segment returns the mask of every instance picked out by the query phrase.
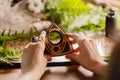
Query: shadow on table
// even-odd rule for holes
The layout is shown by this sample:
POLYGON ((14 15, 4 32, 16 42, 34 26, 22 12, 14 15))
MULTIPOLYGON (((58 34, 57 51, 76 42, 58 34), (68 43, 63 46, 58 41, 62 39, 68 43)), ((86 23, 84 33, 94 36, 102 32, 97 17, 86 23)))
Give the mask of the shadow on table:
POLYGON ((55 67, 50 69, 48 68, 45 72, 41 79, 42 80, 97 80, 98 78, 98 76, 87 70, 81 67, 76 66, 72 66, 70 67, 55 67))

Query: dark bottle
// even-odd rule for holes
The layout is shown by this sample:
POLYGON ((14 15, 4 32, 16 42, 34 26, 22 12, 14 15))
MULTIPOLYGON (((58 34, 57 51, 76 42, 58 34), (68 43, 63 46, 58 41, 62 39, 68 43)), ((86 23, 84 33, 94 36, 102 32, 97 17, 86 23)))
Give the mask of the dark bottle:
POLYGON ((116 30, 116 16, 114 12, 110 12, 108 13, 107 13, 106 17, 106 21, 105 34, 106 37, 111 37, 115 34, 116 30))

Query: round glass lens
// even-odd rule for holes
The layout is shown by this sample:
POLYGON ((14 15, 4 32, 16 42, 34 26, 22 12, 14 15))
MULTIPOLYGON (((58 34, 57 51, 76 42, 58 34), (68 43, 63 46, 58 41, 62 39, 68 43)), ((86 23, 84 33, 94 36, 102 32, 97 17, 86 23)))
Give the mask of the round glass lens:
POLYGON ((52 44, 58 44, 61 40, 61 36, 59 32, 54 31, 49 34, 49 39, 52 44))

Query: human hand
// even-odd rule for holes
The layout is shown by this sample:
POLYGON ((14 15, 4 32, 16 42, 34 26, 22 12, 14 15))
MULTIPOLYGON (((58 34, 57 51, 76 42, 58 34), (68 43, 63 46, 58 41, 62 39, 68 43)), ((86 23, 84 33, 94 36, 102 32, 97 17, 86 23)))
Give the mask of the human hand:
POLYGON ((77 34, 67 34, 68 36, 69 37, 73 39, 71 42, 73 44, 74 44, 78 43, 79 47, 74 50, 74 52, 67 55, 65 56, 68 58, 74 60, 84 67, 85 68, 99 74, 103 74, 103 72, 107 70, 105 70, 107 63, 102 60, 100 56, 96 45, 94 41, 95 40, 91 40, 85 37, 83 37, 77 34), (79 51, 79 55, 78 53, 79 51))
POLYGON ((46 60, 46 58, 44 55, 45 44, 44 44, 46 33, 44 32, 42 32, 41 35, 43 38, 43 40, 38 41, 40 42, 33 43, 29 43, 25 49, 23 54, 21 58, 22 59, 21 64, 21 74, 22 78, 25 78, 22 80, 37 80, 41 77, 45 70, 47 62, 47 60, 48 59, 50 59, 50 56, 49 58, 48 56, 46 60))

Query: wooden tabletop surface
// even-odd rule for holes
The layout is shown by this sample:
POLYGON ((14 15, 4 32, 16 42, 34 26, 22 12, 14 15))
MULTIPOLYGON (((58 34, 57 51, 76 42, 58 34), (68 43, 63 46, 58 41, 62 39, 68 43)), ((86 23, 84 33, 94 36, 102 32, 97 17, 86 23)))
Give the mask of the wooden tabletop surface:
MULTIPOLYGON (((91 72, 87 70, 82 67, 72 66, 68 66, 70 67, 47 67, 47 68, 44 74, 41 79, 42 80, 96 80, 96 76, 91 72)), ((21 70, 19 69, 5 69, 3 70, 4 69, 0 70, 0 80, 12 80, 16 78, 20 75, 21 70)))

